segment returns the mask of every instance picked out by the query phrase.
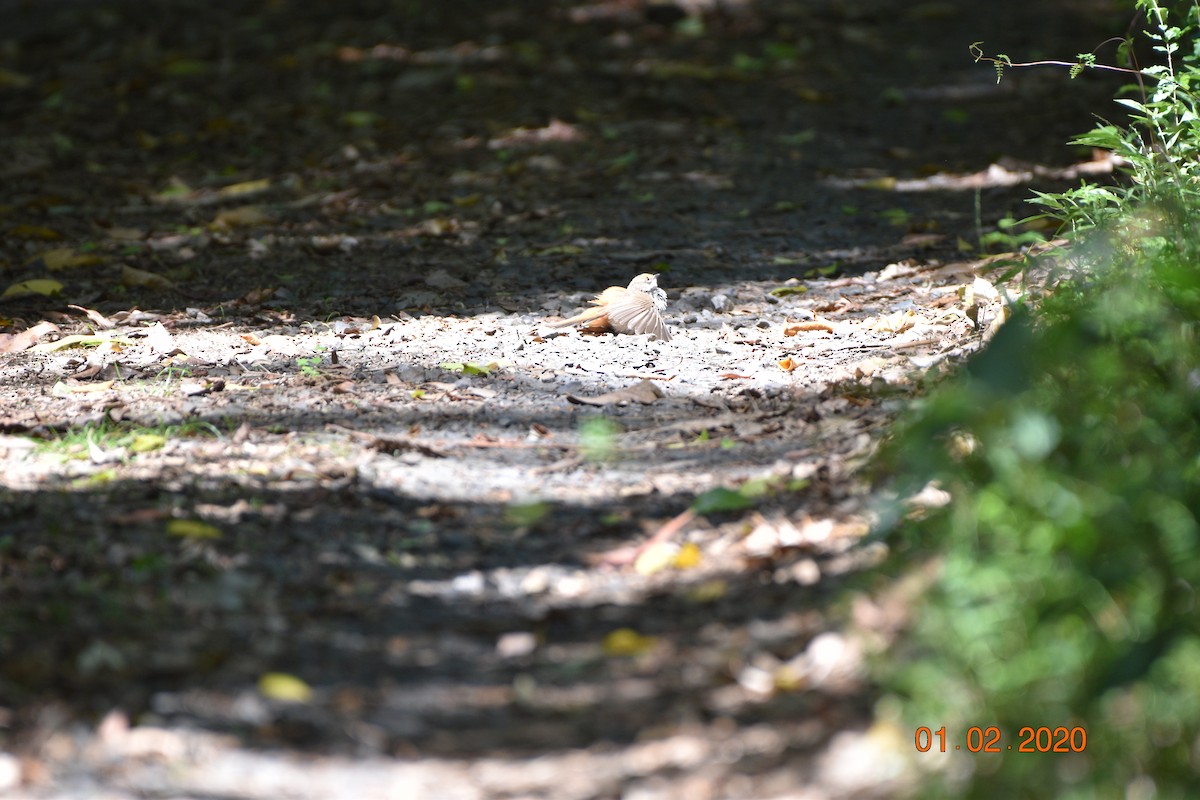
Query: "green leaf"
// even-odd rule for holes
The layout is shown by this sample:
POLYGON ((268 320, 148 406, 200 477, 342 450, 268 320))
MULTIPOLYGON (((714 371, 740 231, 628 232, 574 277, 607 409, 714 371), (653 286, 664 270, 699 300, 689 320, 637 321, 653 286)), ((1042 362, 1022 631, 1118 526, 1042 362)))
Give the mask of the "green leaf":
POLYGON ((498 368, 498 364, 494 362, 487 364, 483 364, 476 362, 444 362, 439 365, 441 368, 451 372, 472 376, 488 376, 494 370, 498 368))
POLYGON ((804 294, 808 292, 807 286, 781 286, 770 290, 769 295, 776 297, 784 297, 804 294))
POLYGON ((221 537, 221 531, 216 527, 198 520, 190 519, 175 519, 168 522, 166 530, 168 535, 196 539, 213 539, 221 537))
POLYGON ((756 501, 742 492, 724 487, 718 487, 703 493, 695 498, 692 504, 692 510, 698 514, 702 514, 738 511, 754 506, 756 501))

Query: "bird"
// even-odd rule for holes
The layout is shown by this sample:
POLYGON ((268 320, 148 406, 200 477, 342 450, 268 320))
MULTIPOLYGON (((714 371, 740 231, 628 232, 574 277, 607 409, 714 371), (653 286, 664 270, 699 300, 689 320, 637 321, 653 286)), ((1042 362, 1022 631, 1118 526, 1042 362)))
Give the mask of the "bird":
POLYGON ((581 330, 592 333, 611 331, 616 333, 639 334, 649 333, 659 340, 669 341, 671 336, 662 314, 667 304, 666 293, 658 286, 656 274, 642 273, 633 278, 627 287, 610 286, 597 295, 591 302, 593 306, 572 317, 549 324, 553 327, 580 326, 581 330))

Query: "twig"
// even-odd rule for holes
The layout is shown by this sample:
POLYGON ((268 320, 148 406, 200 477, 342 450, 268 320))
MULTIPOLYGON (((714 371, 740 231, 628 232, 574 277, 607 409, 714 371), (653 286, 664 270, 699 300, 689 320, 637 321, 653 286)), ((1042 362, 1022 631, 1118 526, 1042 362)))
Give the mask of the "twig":
POLYGON ((623 547, 599 554, 591 559, 596 563, 613 566, 627 566, 636 562, 640 555, 651 548, 668 540, 684 529, 697 516, 692 509, 688 508, 664 524, 650 537, 640 545, 627 547, 623 547))

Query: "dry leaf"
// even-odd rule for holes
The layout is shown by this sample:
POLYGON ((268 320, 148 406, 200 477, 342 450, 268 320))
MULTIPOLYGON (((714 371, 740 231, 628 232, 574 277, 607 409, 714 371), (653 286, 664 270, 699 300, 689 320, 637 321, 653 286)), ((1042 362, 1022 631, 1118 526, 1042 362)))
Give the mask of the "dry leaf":
POLYGON ((977 276, 973 281, 970 288, 971 292, 977 300, 981 300, 991 302, 999 301, 1000 297, 999 292, 993 284, 985 279, 977 276))
POLYGON ((647 547, 639 554, 634 563, 634 569, 638 574, 649 576, 664 570, 672 565, 677 555, 677 548, 668 542, 657 542, 647 547))
POLYGON ((786 357, 778 362, 778 366, 785 371, 788 372, 794 371, 800 364, 790 357, 786 357))
POLYGON ((272 286, 265 288, 260 288, 251 290, 238 300, 238 304, 249 305, 258 305, 263 303, 274 295, 276 291, 272 286))
POLYGON ((120 227, 112 227, 105 231, 110 238, 125 241, 138 241, 144 239, 148 233, 145 230, 136 228, 120 227))
POLYGON ((20 73, 11 70, 0 68, 0 87, 22 89, 29 87, 32 83, 32 78, 20 73))
POLYGON ((427 275, 424 280, 425 284, 434 288, 441 289, 446 289, 461 288, 468 285, 466 282, 451 275, 444 269, 437 269, 427 275))
POLYGON ((796 333, 804 331, 825 331, 831 333, 835 332, 833 326, 827 322, 819 321, 809 321, 788 325, 784 330, 784 336, 789 337, 794 336, 796 333))
POLYGON ((48 271, 55 271, 99 264, 103 262, 103 258, 96 254, 90 253, 80 253, 72 248, 57 248, 41 253, 28 263, 32 264, 41 263, 48 271))
POLYGON ((570 403, 596 406, 609 405, 625 405, 631 402, 649 404, 664 396, 662 390, 650 380, 644 379, 638 383, 628 387, 610 392, 594 397, 581 397, 567 394, 566 398, 570 403))
POLYGON ((925 233, 911 233, 904 236, 901 241, 902 246, 917 248, 930 248, 947 238, 945 234, 925 233))
POLYGON ((226 230, 238 227, 247 227, 262 224, 268 221, 268 216, 260 206, 250 205, 220 211, 209 226, 214 229, 226 230))
POLYGON ((873 377, 889 366, 890 362, 884 358, 876 356, 866 358, 852 364, 847 368, 857 381, 867 377, 873 377))
POLYGON ((123 461, 127 455, 125 449, 120 447, 113 448, 106 450, 96 443, 93 438, 93 431, 89 430, 87 436, 87 445, 90 461, 95 464, 113 463, 123 461))
POLYGON ((905 260, 886 265, 879 273, 877 279, 880 282, 886 282, 900 278, 912 276, 917 273, 918 262, 914 259, 905 259, 905 260))
POLYGON ((110 320, 98 311, 80 306, 76 305, 68 305, 69 308, 82 312, 99 328, 103 330, 113 329, 117 324, 110 320))
POLYGON ((271 334, 262 338, 261 343, 270 350, 281 355, 290 356, 298 354, 301 349, 300 344, 283 334, 271 334))
POLYGON ((460 225, 457 219, 451 218, 436 217, 427 220, 410 229, 415 235, 425 235, 437 237, 452 235, 459 230, 460 225))
POLYGON ((157 322, 145 330, 145 334, 147 342, 153 352, 160 354, 173 353, 178 349, 171 334, 166 329, 161 322, 157 322))
POLYGON ((913 311, 907 310, 879 317, 868 326, 872 330, 883 332, 900 333, 913 327, 917 321, 917 316, 913 311))
POLYGON ((123 265, 121 276, 121 284, 127 287, 135 287, 155 289, 170 289, 174 287, 173 283, 168 279, 158 274, 123 265))
POLYGON ((61 381, 57 382, 52 389, 52 395, 58 397, 66 397, 76 394, 91 394, 106 391, 112 388, 114 384, 113 380, 103 382, 80 384, 68 384, 61 381))
POLYGON ((16 238, 40 240, 45 241, 57 241, 63 238, 62 234, 55 230, 47 227, 22 224, 15 226, 8 231, 9 236, 16 238))
POLYGON ((0 353, 13 353, 23 351, 33 346, 38 338, 48 333, 60 331, 59 327, 48 321, 43 321, 30 328, 17 334, 0 334, 0 353))
POLYGON ((271 181, 269 178, 265 178, 232 184, 221 188, 217 192, 218 196, 224 198, 239 197, 262 192, 270 189, 271 181))

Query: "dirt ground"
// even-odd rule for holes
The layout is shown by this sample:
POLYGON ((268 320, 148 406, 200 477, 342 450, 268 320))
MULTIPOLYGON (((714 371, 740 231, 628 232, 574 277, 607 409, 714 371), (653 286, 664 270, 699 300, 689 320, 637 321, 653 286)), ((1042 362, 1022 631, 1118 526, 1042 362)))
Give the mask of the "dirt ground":
POLYGON ((238 3, 232 2, 0 2, 0 308, 0 797, 42 798, 841 798, 915 795, 927 770, 962 771, 969 762, 924 763, 867 674, 868 658, 885 658, 904 609, 861 591, 887 546, 872 530, 886 512, 860 472, 908 401, 985 341, 1002 314, 996 269, 980 253, 1021 247, 995 221, 1028 215, 1029 188, 1061 189, 1109 168, 1063 142, 1113 111, 1114 82, 1048 70, 996 76, 968 56, 972 41, 1015 57, 1073 58, 1129 23, 1105 2, 738 1, 238 3), (669 293, 670 342, 548 328, 603 288, 649 270, 669 293))

